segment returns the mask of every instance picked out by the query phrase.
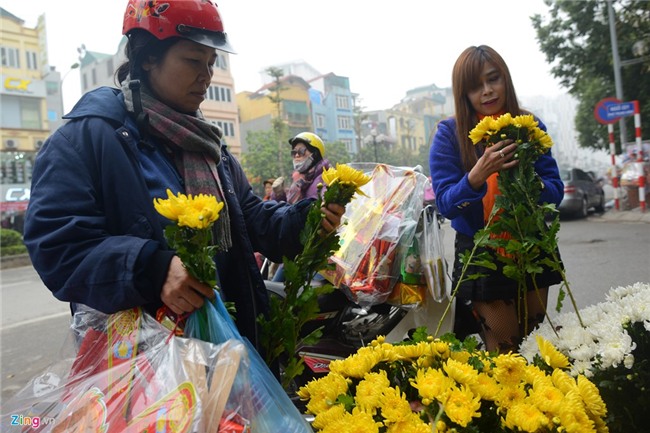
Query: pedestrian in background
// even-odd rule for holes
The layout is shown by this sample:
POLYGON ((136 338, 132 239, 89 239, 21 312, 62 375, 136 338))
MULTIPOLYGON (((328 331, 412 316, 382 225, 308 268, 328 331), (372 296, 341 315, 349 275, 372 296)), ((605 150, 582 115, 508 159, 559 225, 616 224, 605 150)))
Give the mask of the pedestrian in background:
MULTIPOLYGON (((514 115, 529 114, 519 106, 511 76, 505 61, 493 48, 483 45, 469 47, 461 53, 453 68, 452 83, 455 105, 455 116, 440 122, 430 150, 430 171, 438 209, 443 216, 449 219, 456 233, 453 287, 457 286, 463 266, 459 259, 461 253, 473 249, 475 233, 484 227, 498 194, 497 175, 500 170, 510 169, 519 162, 514 158, 518 145, 510 140, 505 140, 487 148, 480 144, 475 146, 467 135, 480 120, 487 116, 497 117, 506 113, 514 115)), ((562 282, 560 273, 546 269, 536 276, 541 302, 534 290, 527 293, 524 299, 528 309, 528 328, 519 322, 521 306, 517 298, 517 282, 504 276, 499 259, 493 258, 498 268, 494 271, 477 266, 469 267, 467 274, 483 273, 488 275, 477 279, 463 281, 457 294, 457 310, 455 331, 460 338, 475 331, 479 331, 488 349, 504 352, 517 349, 526 328, 530 331, 544 319, 549 286, 562 282)), ((563 185, 556 162, 549 151, 536 160, 535 170, 543 185, 540 202, 559 204, 563 196, 563 185)), ((539 129, 547 130, 540 120, 539 129)))

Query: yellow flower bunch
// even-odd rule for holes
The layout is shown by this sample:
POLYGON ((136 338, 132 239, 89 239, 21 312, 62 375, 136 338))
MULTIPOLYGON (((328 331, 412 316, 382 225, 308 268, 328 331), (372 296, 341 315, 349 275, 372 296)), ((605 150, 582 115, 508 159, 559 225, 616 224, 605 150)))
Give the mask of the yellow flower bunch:
POLYGON ((219 218, 219 214, 224 205, 224 202, 218 202, 215 196, 200 194, 195 196, 179 193, 175 195, 167 188, 167 199, 158 198, 154 200, 154 206, 158 213, 172 221, 177 222, 179 226, 183 226, 195 229, 204 229, 209 227, 219 218))
POLYGON ((366 184, 370 181, 370 177, 362 172, 351 167, 349 165, 337 163, 335 168, 331 167, 323 171, 322 178, 324 183, 328 186, 332 185, 336 180, 343 186, 354 186, 354 192, 365 195, 361 190, 360 187, 366 184))
POLYGON ((469 137, 474 145, 484 141, 489 146, 505 139, 512 139, 518 143, 528 142, 538 144, 538 151, 545 152, 554 145, 549 135, 538 127, 539 123, 535 119, 533 115, 520 115, 513 117, 510 113, 506 113, 495 119, 489 116, 484 117, 470 132, 469 137))
POLYGON ((446 335, 443 340, 430 337, 397 345, 390 344, 379 338, 346 359, 333 361, 328 375, 310 382, 298 391, 299 398, 308 401, 306 410, 315 415, 314 427, 320 432, 387 432, 448 432, 461 430, 487 432, 559 432, 574 433, 608 431, 603 419, 608 412, 595 385, 583 376, 573 377, 567 373, 568 363, 549 342, 539 337, 538 341, 544 362, 539 365, 530 364, 521 355, 512 353, 496 355, 477 350, 446 335))

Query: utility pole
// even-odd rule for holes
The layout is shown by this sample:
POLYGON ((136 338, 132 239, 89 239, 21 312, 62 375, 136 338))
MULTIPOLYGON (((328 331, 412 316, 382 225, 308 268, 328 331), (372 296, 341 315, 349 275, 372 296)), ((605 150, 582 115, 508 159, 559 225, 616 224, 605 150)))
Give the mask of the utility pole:
MULTIPOLYGON (((618 48, 615 17, 612 4, 612 0, 607 0, 608 15, 609 21, 610 37, 612 48, 612 52, 614 72, 615 88, 616 98, 622 101, 624 100, 621 73, 621 63, 618 48)), ((625 152, 626 132, 626 127, 624 117, 619 120, 621 147, 621 151, 625 152)))

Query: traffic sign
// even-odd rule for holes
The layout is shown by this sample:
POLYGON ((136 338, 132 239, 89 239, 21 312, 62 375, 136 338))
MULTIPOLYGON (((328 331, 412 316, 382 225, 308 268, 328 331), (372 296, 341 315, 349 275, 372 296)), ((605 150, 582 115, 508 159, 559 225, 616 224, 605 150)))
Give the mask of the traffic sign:
POLYGON ((604 98, 596 104, 594 111, 594 115, 597 121, 602 124, 611 124, 617 122, 620 118, 630 116, 635 114, 634 103, 633 101, 629 102, 624 102, 615 98, 604 98))
POLYGON ((634 114, 634 102, 623 102, 616 104, 617 103, 606 104, 606 108, 608 116, 617 118, 630 116, 634 114))

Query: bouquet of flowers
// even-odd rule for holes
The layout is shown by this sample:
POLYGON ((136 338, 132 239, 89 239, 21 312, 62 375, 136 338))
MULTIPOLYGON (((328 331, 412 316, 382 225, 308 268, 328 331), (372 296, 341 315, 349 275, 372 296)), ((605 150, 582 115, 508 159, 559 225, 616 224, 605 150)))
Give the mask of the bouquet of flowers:
POLYGON ((611 432, 621 432, 642 431, 647 422, 645 411, 650 405, 650 396, 648 392, 650 388, 650 283, 638 283, 625 287, 612 288, 606 297, 606 301, 581 309, 582 327, 575 313, 564 313, 554 319, 554 329, 548 322, 544 323, 522 342, 520 351, 529 361, 541 356, 534 339, 541 337, 553 344, 570 361, 570 373, 574 376, 585 375, 597 386, 609 410, 606 420, 611 432))
POLYGON ((322 334, 320 327, 306 335, 301 335, 301 330, 306 323, 316 318, 319 312, 318 296, 335 290, 331 284, 315 287, 310 284, 318 272, 327 267, 329 257, 339 248, 339 237, 338 232, 324 233, 321 224, 323 216, 321 208, 331 203, 346 205, 351 201, 356 193, 361 193, 360 187, 366 184, 371 179, 361 172, 343 164, 337 164, 335 168, 330 168, 324 171, 322 177, 327 188, 324 194, 319 194, 318 199, 311 204, 305 226, 300 234, 300 240, 304 247, 302 252, 293 260, 285 257, 283 261, 285 272, 285 298, 281 299, 272 297, 270 301, 271 310, 268 318, 260 317, 259 322, 262 328, 262 339, 266 355, 266 360, 269 365, 284 354, 283 365, 282 385, 287 390, 293 379, 302 373, 304 366, 303 360, 296 355, 296 348, 302 344, 314 344, 322 334))
POLYGON ((299 396, 308 401, 307 410, 316 416, 313 425, 321 433, 337 432, 373 433, 486 432, 608 432, 604 420, 606 408, 594 384, 583 375, 572 377, 566 370, 567 360, 545 340, 540 339, 541 362, 537 365, 529 364, 522 355, 512 353, 496 355, 476 350, 476 341, 471 338, 461 342, 447 334, 438 340, 426 335, 425 329, 418 329, 412 340, 399 344, 388 344, 381 337, 345 360, 331 361, 329 375, 310 382, 299 390, 299 396))
POLYGON ((561 310, 563 300, 568 292, 575 308, 575 303, 567 282, 557 251, 559 224, 559 214, 553 204, 539 203, 543 183, 535 171, 535 163, 540 156, 549 151, 553 144, 549 135, 538 127, 538 123, 532 115, 521 115, 513 117, 509 112, 495 119, 489 116, 484 117, 468 135, 474 144, 483 142, 487 148, 505 139, 513 139, 518 145, 515 155, 519 162, 514 168, 498 172, 497 182, 500 193, 495 199, 495 203, 485 228, 476 233, 474 250, 465 254, 463 261, 465 268, 470 264, 496 269, 493 257, 502 262, 504 275, 516 281, 521 296, 528 292, 528 279, 532 276, 533 286, 537 289, 535 275, 543 272, 542 264, 549 269, 560 273, 564 281, 560 288, 556 310, 561 310), (498 253, 487 257, 486 253, 473 255, 478 247, 486 247, 498 253), (549 215, 554 215, 552 220, 548 226, 546 220, 549 215))

